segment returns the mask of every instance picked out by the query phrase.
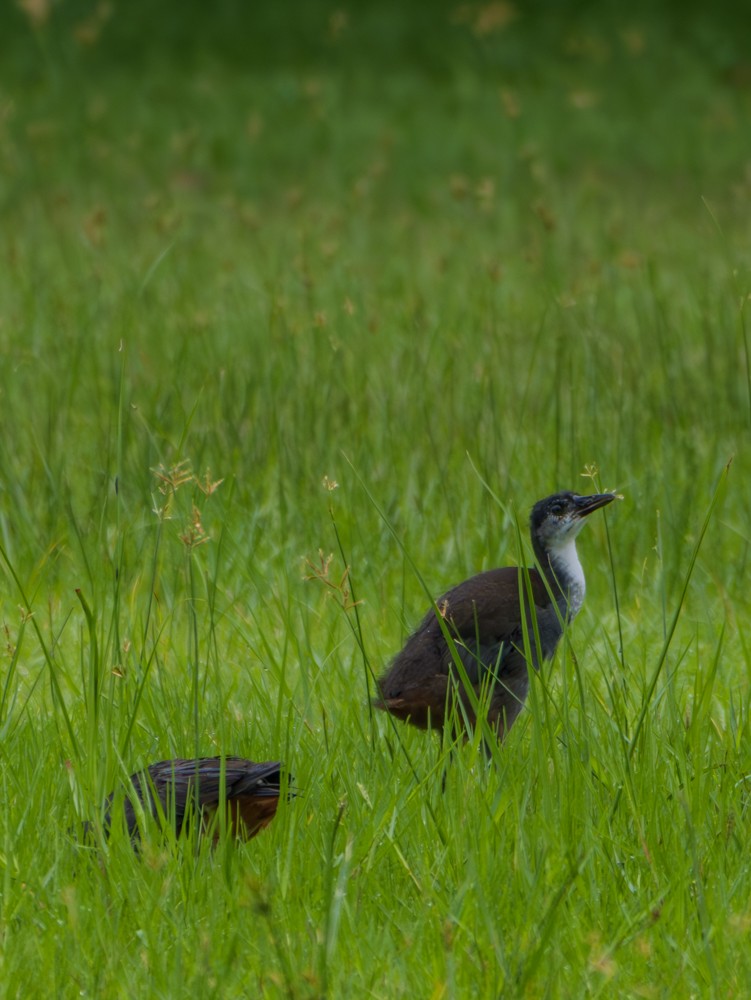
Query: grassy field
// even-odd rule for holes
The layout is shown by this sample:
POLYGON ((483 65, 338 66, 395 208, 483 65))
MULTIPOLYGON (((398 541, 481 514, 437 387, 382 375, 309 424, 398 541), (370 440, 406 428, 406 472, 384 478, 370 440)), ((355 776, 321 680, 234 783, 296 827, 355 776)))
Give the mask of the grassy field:
POLYGON ((154 5, 40 0, 5 7, 0 17, 0 414, 0 613, 4 631, 0 693, 0 995, 79 997, 745 997, 751 992, 751 756, 748 616, 751 248, 749 242, 751 72, 742 17, 689 8, 556 5, 524 13, 524 4, 204 5, 154 5), (368 709, 373 680, 424 612, 428 598, 480 569, 529 559, 525 520, 535 499, 562 489, 617 489, 625 500, 592 518, 578 546, 588 579, 588 601, 553 662, 532 681, 529 706, 489 766, 474 741, 455 753, 441 792, 447 748, 368 709), (76 832, 123 776, 154 759, 222 753, 287 762, 301 794, 249 845, 147 842, 137 857, 121 831, 99 850, 81 844, 76 832))

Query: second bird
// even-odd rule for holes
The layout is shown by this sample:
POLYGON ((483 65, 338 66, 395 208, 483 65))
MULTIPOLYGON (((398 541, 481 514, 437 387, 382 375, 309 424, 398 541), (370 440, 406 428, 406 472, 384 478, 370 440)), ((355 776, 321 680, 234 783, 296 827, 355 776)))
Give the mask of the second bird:
MULTIPOLYGON (((175 835, 179 836, 188 818, 197 811, 200 815, 200 830, 212 829, 214 842, 218 840, 221 826, 215 815, 222 804, 226 811, 227 827, 233 835, 242 839, 250 839, 270 823, 276 813, 281 791, 283 767, 279 762, 255 762, 239 757, 229 756, 225 758, 174 759, 157 762, 132 775, 129 780, 135 795, 126 793, 124 800, 124 814, 129 833, 135 842, 140 839, 136 798, 145 813, 172 826, 175 835)), ((113 793, 106 802, 105 829, 109 832, 113 793)))
POLYGON ((524 638, 534 669, 552 656, 563 633, 564 623, 573 619, 581 607, 585 592, 585 580, 574 542, 588 515, 615 499, 613 494, 580 495, 562 491, 537 502, 532 510, 530 523, 531 539, 538 567, 528 571, 534 608, 528 607, 525 571, 513 566, 482 572, 446 592, 430 610, 380 680, 376 706, 420 728, 442 729, 451 719, 459 728, 477 723, 473 705, 482 694, 487 692, 487 721, 502 739, 523 707, 528 692, 528 670, 524 638), (470 696, 462 682, 453 656, 457 655, 476 697, 470 696), (453 640, 455 654, 446 639, 442 623, 453 640), (523 617, 521 597, 523 593, 526 612, 523 617))

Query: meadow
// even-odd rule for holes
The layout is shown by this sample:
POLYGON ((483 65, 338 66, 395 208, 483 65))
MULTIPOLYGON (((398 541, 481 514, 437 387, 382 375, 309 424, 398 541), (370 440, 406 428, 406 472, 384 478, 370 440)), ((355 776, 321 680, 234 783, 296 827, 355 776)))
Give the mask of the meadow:
POLYGON ((751 78, 745 17, 733 7, 479 4, 165 4, 141 3, 26 0, 0 13, 0 414, 0 657, 0 995, 10 997, 643 997, 743 997, 751 993, 751 755, 748 617, 751 248, 749 243, 751 78), (593 517, 579 540, 588 599, 552 663, 532 678, 529 706, 488 763, 477 740, 451 748, 368 708, 374 680, 436 595, 480 569, 530 560, 526 523, 532 502, 558 489, 618 491, 625 499, 593 517), (77 834, 114 787, 137 767, 168 757, 221 754, 285 761, 299 793, 251 843, 162 842, 155 832, 135 855, 123 830, 91 847, 77 834))

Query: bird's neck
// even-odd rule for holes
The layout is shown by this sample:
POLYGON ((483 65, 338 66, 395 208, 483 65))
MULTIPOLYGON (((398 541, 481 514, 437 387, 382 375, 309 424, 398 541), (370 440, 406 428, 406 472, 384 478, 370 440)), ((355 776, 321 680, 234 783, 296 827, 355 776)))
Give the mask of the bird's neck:
POLYGON ((551 549, 535 551, 538 561, 565 616, 571 621, 581 608, 585 595, 585 579, 576 548, 575 540, 572 538, 562 546, 551 549))

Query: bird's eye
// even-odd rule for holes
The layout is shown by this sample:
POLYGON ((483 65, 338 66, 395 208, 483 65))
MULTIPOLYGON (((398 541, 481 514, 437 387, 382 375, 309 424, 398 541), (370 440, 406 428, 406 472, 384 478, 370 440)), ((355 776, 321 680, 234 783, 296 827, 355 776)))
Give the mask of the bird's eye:
POLYGON ((562 502, 556 500, 551 506, 551 513, 556 516, 561 516, 564 511, 564 506, 562 502))

